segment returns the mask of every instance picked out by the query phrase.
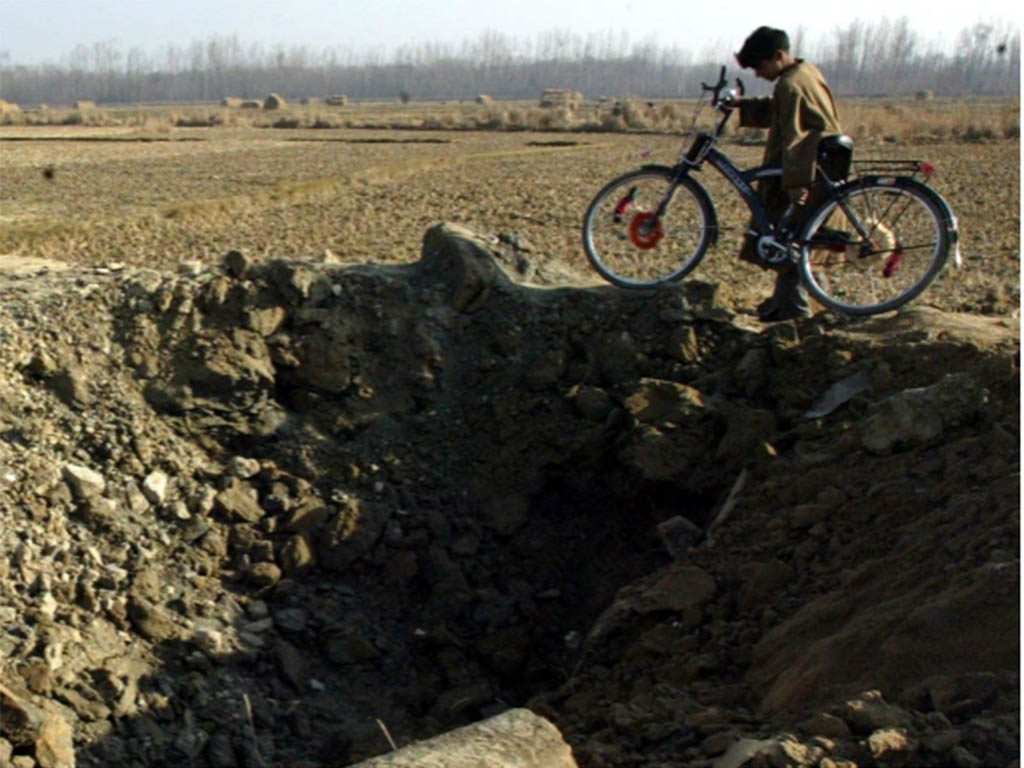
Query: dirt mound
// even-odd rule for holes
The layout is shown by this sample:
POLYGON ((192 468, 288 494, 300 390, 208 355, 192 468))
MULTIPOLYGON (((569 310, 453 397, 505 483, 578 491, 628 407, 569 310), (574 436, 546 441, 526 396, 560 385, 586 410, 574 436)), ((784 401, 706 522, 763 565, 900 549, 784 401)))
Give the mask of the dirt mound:
POLYGON ((824 314, 796 325, 749 325, 720 302, 716 285, 694 282, 650 293, 535 287, 515 282, 530 269, 517 251, 450 226, 428 231, 419 263, 398 267, 253 262, 234 251, 216 268, 176 274, 138 269, 9 274, 0 311, 0 505, 3 729, 0 750, 48 765, 66 764, 72 737, 79 765, 341 765, 389 750, 388 733, 401 745, 524 704, 562 728, 580 765, 739 766, 754 758, 776 765, 1008 764, 1019 752, 1019 331, 1003 320, 919 310, 853 324, 824 314))

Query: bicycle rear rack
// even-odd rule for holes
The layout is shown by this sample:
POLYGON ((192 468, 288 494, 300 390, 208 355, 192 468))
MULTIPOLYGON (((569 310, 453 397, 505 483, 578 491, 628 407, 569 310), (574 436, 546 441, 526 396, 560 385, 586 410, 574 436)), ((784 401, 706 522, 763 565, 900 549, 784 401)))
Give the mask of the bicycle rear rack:
POLYGON ((854 168, 858 175, 895 175, 904 176, 908 175, 915 179, 920 174, 926 182, 934 174, 935 170, 931 164, 924 161, 913 160, 866 159, 860 160, 852 160, 854 168))

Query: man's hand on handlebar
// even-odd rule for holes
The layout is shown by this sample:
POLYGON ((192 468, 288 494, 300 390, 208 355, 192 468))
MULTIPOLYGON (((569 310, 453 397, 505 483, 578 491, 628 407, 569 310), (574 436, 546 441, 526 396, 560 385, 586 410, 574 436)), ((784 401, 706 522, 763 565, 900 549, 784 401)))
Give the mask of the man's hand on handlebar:
POLYGON ((721 92, 718 98, 718 105, 729 108, 734 108, 739 105, 741 98, 741 94, 735 89, 729 88, 721 92))

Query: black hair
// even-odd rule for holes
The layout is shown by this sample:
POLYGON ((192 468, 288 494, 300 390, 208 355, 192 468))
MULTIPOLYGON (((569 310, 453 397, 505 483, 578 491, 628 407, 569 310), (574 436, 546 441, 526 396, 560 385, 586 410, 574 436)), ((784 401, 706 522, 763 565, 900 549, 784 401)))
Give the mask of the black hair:
POLYGON ((789 51, 790 43, 786 31, 765 26, 761 26, 748 36, 741 49, 736 55, 736 59, 741 67, 755 69, 762 62, 772 58, 777 51, 789 51))

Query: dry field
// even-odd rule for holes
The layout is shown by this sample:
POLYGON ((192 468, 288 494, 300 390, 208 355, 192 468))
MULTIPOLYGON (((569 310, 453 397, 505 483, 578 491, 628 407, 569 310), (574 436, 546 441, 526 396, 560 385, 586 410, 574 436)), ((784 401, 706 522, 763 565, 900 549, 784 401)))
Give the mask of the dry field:
MULTIPOLYGON (((643 162, 672 163, 686 142, 678 132, 411 130, 413 121, 464 124, 474 105, 391 105, 352 109, 358 119, 407 127, 259 128, 267 115, 190 128, 155 114, 100 114, 70 125, 23 122, 0 127, 0 552, 0 699, 0 766, 61 750, 64 766, 342 766, 523 704, 559 727, 581 768, 721 768, 756 741, 771 765, 1019 766, 1019 137, 999 130, 1000 104, 969 133, 951 106, 927 102, 914 115, 936 110, 930 138, 894 109, 849 105, 860 158, 920 158, 937 166, 935 184, 962 218, 964 269, 949 269, 909 310, 856 323, 830 315, 766 326, 717 306, 750 314, 772 277, 734 258, 746 216, 716 173, 703 173, 727 231, 693 277, 719 283, 717 294, 698 281, 660 292, 543 289, 597 283, 579 244, 582 212, 604 181, 643 162), (540 289, 516 284, 438 222, 460 223, 501 244, 494 257, 540 289), (293 259, 388 265, 378 268, 298 264, 293 259)), ((743 133, 724 147, 742 166, 758 163, 757 135, 743 133)))
MULTIPOLYGON (((458 222, 489 236, 517 236, 525 240, 538 284, 593 282, 579 242, 579 222, 590 198, 606 179, 645 162, 673 163, 686 142, 682 132, 691 115, 690 104, 630 104, 612 121, 608 105, 586 107, 572 119, 580 130, 467 130, 474 125, 526 126, 566 122, 566 113, 524 104, 412 104, 363 105, 332 110, 318 105, 257 112, 217 107, 172 107, 85 111, 77 121, 66 111, 24 112, 0 128, 4 193, 0 198, 0 252, 96 265, 116 263, 171 268, 186 260, 212 261, 234 248, 256 257, 320 258, 328 251, 343 262, 404 262, 417 259, 423 231, 438 221, 458 222), (613 132, 622 120, 656 131, 613 132), (213 127, 178 127, 205 121, 213 127), (274 125, 323 126, 270 129, 274 125)), ((878 103, 850 101, 842 106, 860 158, 914 158, 930 160, 939 170, 934 185, 946 196, 962 221, 964 270, 948 273, 920 301, 945 309, 998 314, 1019 304, 1019 124, 1016 104, 945 102, 878 103)), ((735 196, 710 169, 702 179, 712 190, 727 232, 696 276, 726 284, 738 310, 750 309, 770 279, 733 259, 745 215, 735 196)), ((734 134, 724 148, 741 165, 757 164, 760 154, 756 131, 734 134)))

